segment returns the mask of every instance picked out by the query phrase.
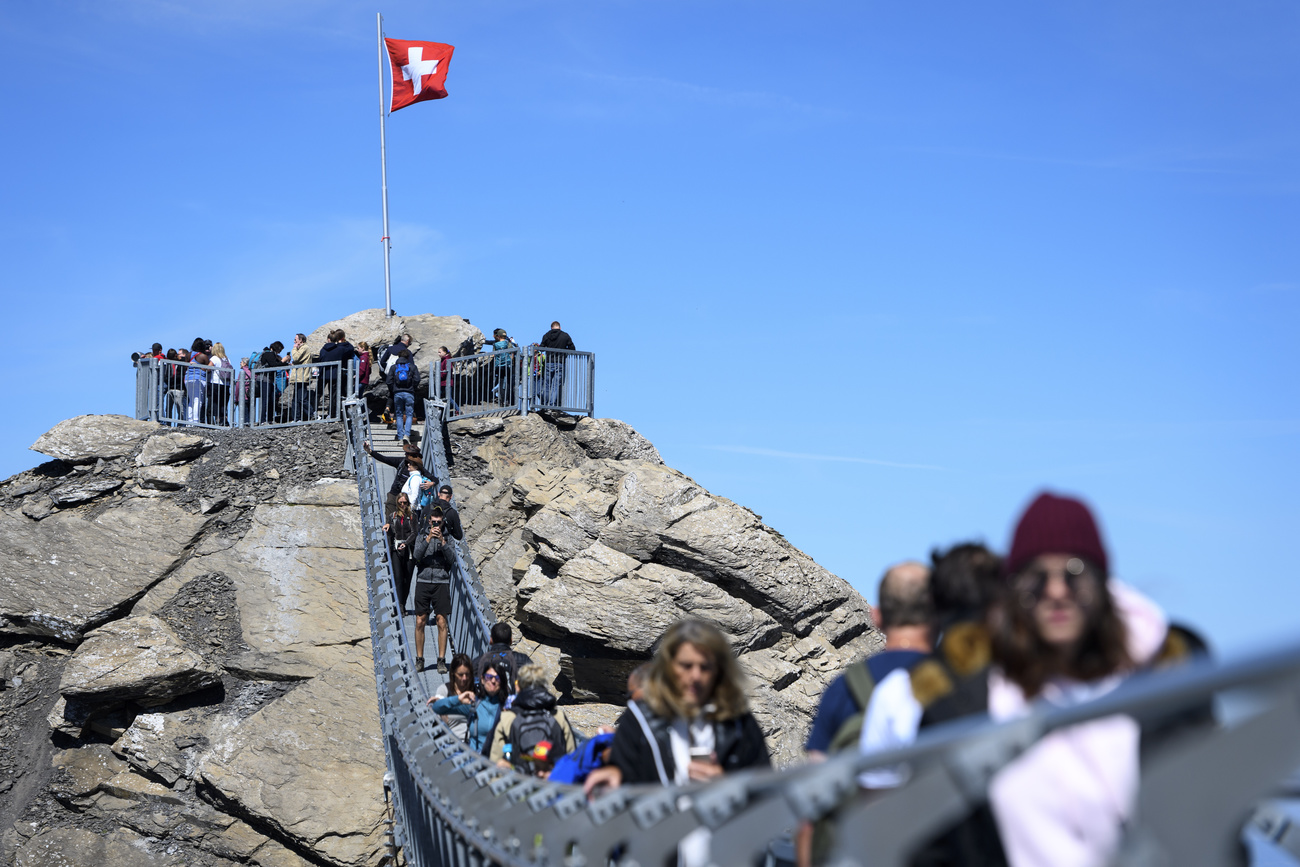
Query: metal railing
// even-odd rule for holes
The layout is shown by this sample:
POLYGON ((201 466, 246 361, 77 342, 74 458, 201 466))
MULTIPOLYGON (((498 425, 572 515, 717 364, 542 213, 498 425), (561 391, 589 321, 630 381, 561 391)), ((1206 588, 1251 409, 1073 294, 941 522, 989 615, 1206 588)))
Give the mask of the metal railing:
MULTIPOLYGON (((357 466, 378 699, 389 771, 386 781, 395 806, 394 840, 408 864, 471 867, 483 865, 665 865, 675 856, 678 840, 698 827, 711 830, 713 863, 721 867, 751 867, 773 839, 801 822, 835 814, 837 845, 829 863, 837 866, 902 864, 914 846, 985 801, 992 776, 1044 736, 1063 727, 1122 713, 1149 727, 1228 692, 1249 694, 1252 710, 1230 725, 1198 727, 1143 758, 1138 812, 1113 863, 1130 867, 1163 864, 1230 864, 1251 805, 1300 763, 1300 645, 1227 664, 1204 662, 1171 671, 1135 676, 1103 698, 1063 709, 1037 704, 1026 717, 998 725, 980 716, 929 729, 910 747, 868 756, 842 752, 823 763, 779 771, 741 771, 709 784, 680 787, 624 786, 589 803, 580 790, 501 769, 465 747, 426 706, 398 608, 383 524, 383 504, 373 462, 362 460, 357 466), (855 782, 862 771, 908 764, 911 776, 901 787, 862 798, 855 782)), ((453 589, 484 646, 491 611, 460 546, 453 589)), ((354 402, 345 414, 351 449, 358 455, 368 433, 364 410, 354 402)), ((426 439, 425 456, 441 480, 449 477, 436 422, 426 439)), ((1287 831, 1274 814, 1256 814, 1252 825, 1281 839, 1287 831)))
POLYGON ((591 416, 594 412, 595 353, 553 349, 533 344, 526 346, 448 359, 445 370, 440 360, 433 362, 429 369, 429 395, 446 407, 446 419, 523 414, 530 411, 551 410, 591 416))
POLYGON ((527 383, 524 398, 530 411, 551 410, 591 416, 594 411, 594 385, 595 363, 594 353, 550 348, 535 344, 524 348, 523 359, 527 383))
POLYGON ((137 362, 135 418, 169 425, 208 428, 241 427, 279 427, 340 420, 342 403, 358 394, 358 362, 326 362, 258 368, 205 366, 191 363, 145 357, 137 362))

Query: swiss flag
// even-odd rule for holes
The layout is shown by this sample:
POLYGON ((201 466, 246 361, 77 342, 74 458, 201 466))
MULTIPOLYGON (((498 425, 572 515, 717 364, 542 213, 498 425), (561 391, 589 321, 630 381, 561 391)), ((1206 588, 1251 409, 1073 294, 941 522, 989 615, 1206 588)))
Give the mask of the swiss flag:
POLYGON ((392 66, 392 98, 390 111, 395 111, 421 101, 444 98, 448 95, 444 85, 454 47, 447 44, 433 42, 401 40, 384 38, 392 66))

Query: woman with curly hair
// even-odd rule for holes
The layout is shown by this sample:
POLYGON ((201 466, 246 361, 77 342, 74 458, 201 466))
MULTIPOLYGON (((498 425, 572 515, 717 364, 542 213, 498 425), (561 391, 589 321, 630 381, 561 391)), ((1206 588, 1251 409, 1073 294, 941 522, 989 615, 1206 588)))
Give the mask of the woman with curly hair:
POLYGON ((630 701, 615 735, 610 766, 593 773, 587 780, 587 792, 600 784, 615 786, 624 783, 686 784, 691 781, 711 779, 731 771, 754 766, 770 766, 770 757, 763 733, 748 706, 742 674, 728 642, 717 628, 702 621, 687 619, 671 625, 661 638, 643 685, 644 699, 630 701))

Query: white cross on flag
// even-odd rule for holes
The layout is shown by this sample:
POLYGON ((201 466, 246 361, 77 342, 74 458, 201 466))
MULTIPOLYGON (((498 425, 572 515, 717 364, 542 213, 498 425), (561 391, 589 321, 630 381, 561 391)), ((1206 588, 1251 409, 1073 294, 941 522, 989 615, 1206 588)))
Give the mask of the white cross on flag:
POLYGON ((401 40, 384 38, 392 66, 392 96, 390 112, 421 101, 446 97, 445 81, 454 47, 443 43, 401 40))

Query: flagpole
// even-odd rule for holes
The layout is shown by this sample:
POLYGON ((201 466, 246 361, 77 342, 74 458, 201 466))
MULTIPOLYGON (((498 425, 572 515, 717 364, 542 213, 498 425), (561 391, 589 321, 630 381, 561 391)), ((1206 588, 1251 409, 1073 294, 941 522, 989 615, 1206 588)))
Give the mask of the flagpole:
POLYGON ((388 195, 386 171, 386 156, 384 82, 384 64, 385 50, 382 32, 382 14, 377 12, 378 74, 378 84, 380 120, 381 170, 383 213, 383 236, 381 240, 384 248, 385 306, 385 317, 392 317, 390 255, 391 244, 389 233, 388 195))

